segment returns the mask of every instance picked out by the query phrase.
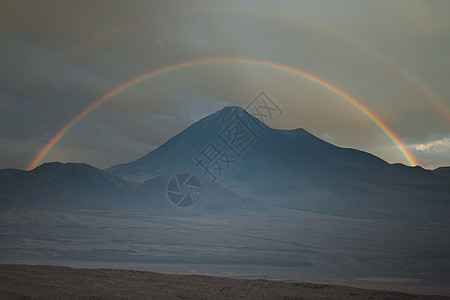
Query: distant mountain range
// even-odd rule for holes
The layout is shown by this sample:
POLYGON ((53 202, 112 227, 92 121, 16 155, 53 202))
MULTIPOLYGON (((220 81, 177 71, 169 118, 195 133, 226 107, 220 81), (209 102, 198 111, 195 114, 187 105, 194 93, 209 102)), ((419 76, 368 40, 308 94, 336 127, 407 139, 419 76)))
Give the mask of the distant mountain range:
POLYGON ((239 107, 227 107, 190 126, 155 150, 132 162, 101 170, 83 163, 46 163, 30 171, 11 169, 0 170, 0 261, 7 263, 53 264, 145 268, 171 273, 250 274, 265 274, 284 279, 294 276, 367 279, 371 278, 381 284, 402 282, 412 288, 427 283, 447 286, 450 281, 450 244, 448 237, 450 226, 450 167, 443 167, 433 170, 388 163, 373 155, 362 151, 337 147, 314 136, 303 129, 289 130, 271 129, 239 107))
POLYGON ((308 183, 314 186, 335 185, 345 185, 343 178, 367 182, 368 179, 391 184, 405 183, 425 184, 448 185, 448 171, 443 168, 432 171, 417 167, 410 167, 400 164, 390 164, 371 154, 354 149, 337 147, 314 136, 303 129, 289 130, 280 130, 270 128, 240 107, 232 106, 223 109, 198 121, 168 141, 157 149, 132 162, 114 166, 106 170, 114 174, 133 181, 142 182, 153 177, 170 172, 187 172, 204 175, 231 185, 237 183, 240 187, 247 182, 253 184, 255 180, 273 181, 276 176, 278 181, 285 182, 291 177, 296 178, 295 183, 297 187, 308 183), (202 158, 205 162, 209 159, 201 152, 216 151, 224 152, 230 162, 227 166, 225 157, 220 164, 225 168, 220 174, 211 162, 211 169, 207 171, 197 162, 202 158), (230 145, 233 140, 235 145, 230 145))
POLYGON ((33 207, 54 207, 97 208, 107 206, 115 206, 133 191, 138 188, 139 184, 128 181, 109 173, 86 164, 70 163, 64 164, 57 162, 52 163, 46 163, 30 171, 0 171, 0 202, 2 207, 18 206, 33 207))
MULTIPOLYGON (((169 182, 177 173, 192 173, 201 183, 204 202, 198 208, 217 211, 231 209, 260 209, 261 205, 293 208, 340 215, 377 218, 402 218, 406 220, 412 216, 419 216, 427 221, 448 219, 447 213, 450 207, 450 167, 442 167, 432 171, 400 164, 390 164, 371 154, 354 149, 337 147, 318 138, 303 129, 289 130, 272 129, 239 107, 234 106, 225 108, 198 121, 153 151, 134 161, 101 170, 85 164, 75 164, 47 163, 29 172, 13 169, 0 170, 0 205, 89 207, 112 207, 158 209, 174 208, 168 199, 169 182)), ((189 191, 181 183, 180 188, 186 189, 180 195, 189 191)), ((190 186, 191 192, 196 189, 190 186)))
POLYGON ((450 199, 450 184, 449 167, 444 167, 434 170, 426 170, 421 167, 410 167, 400 164, 390 164, 371 154, 354 149, 337 147, 314 136, 303 129, 289 130, 272 129, 239 107, 234 106, 225 108, 200 120, 177 135, 155 150, 132 162, 114 166, 106 170, 118 176, 137 182, 143 182, 153 177, 172 172, 186 172, 205 176, 222 183, 240 194, 257 198, 268 206, 278 206, 325 212, 334 214, 366 217, 402 217, 406 219, 413 215, 435 217, 436 205, 446 209, 445 214, 449 211, 450 199))
MULTIPOLYGON (((173 211, 180 208, 185 208, 172 203, 168 197, 168 182, 179 173, 166 174, 152 178, 141 184, 129 181, 86 164, 82 163, 65 163, 54 162, 44 164, 31 171, 8 169, 0 170, 0 208, 4 209, 16 207, 54 209, 106 209, 135 210, 145 209, 149 211, 156 210, 161 211, 173 211)), ((255 199, 240 196, 221 184, 212 182, 202 176, 195 176, 199 183, 199 200, 206 199, 195 205, 195 211, 205 211, 260 210, 264 208, 255 199)), ((187 209, 195 203, 185 205, 187 209)))

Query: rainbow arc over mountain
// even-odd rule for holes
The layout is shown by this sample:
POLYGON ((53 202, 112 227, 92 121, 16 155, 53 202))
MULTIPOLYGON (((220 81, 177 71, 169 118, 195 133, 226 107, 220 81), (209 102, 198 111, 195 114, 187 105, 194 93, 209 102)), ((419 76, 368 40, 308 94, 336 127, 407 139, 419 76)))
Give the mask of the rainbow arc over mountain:
POLYGON ((413 166, 418 165, 417 161, 393 130, 377 116, 363 104, 344 91, 320 78, 299 69, 273 62, 254 59, 241 57, 217 57, 211 58, 192 60, 182 62, 154 70, 139 76, 115 88, 93 102, 83 110, 59 130, 39 151, 28 164, 27 170, 31 170, 38 166, 43 159, 63 136, 77 123, 97 107, 112 97, 133 86, 154 76, 171 71, 194 66, 223 63, 228 64, 235 63, 242 64, 259 65, 281 70, 297 75, 314 82, 340 96, 344 99, 349 102, 370 119, 375 125, 379 127, 382 131, 396 146, 408 163, 413 166))
POLYGON ((287 24, 291 24, 299 27, 306 27, 312 29, 317 32, 346 43, 368 55, 386 67, 394 74, 401 78, 417 91, 425 100, 429 102, 446 121, 450 123, 450 109, 446 103, 420 82, 411 74, 405 70, 397 63, 379 51, 363 42, 363 41, 335 28, 300 17, 282 13, 260 11, 245 9, 222 9, 216 10, 202 9, 174 11, 170 13, 136 20, 132 22, 126 22, 106 31, 100 33, 93 36, 88 39, 78 43, 60 56, 49 61, 41 70, 30 75, 26 80, 39 77, 43 71, 47 70, 61 62, 72 58, 88 50, 91 46, 101 44, 149 24, 157 22, 170 21, 184 17, 195 18, 201 16, 234 16, 253 17, 269 19, 273 19, 287 24))

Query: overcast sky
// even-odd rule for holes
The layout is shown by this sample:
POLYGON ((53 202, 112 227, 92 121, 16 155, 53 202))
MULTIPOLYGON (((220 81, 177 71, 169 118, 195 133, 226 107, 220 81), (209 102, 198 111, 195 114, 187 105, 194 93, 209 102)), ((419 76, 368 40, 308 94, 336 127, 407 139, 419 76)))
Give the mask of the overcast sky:
MULTIPOLYGON (((241 57, 262 60, 285 65, 315 76, 351 95, 387 124, 405 144, 423 167, 432 168, 450 164, 450 0, 300 1, 71 1, 37 1, 1 0, 0 9, 0 168, 24 168, 55 133, 92 102, 121 84, 152 70, 190 60, 219 57, 241 57)), ((59 140, 43 161, 86 162, 100 168, 133 160, 154 149, 197 120, 228 105, 246 106, 263 90, 283 111, 282 115, 266 122, 272 127, 288 129, 302 128, 323 139, 339 146, 357 148, 374 154, 391 163, 407 163, 396 146, 368 117, 339 95, 304 77, 266 66, 241 63, 213 63, 178 69, 152 77, 112 97, 80 121, 59 140)))

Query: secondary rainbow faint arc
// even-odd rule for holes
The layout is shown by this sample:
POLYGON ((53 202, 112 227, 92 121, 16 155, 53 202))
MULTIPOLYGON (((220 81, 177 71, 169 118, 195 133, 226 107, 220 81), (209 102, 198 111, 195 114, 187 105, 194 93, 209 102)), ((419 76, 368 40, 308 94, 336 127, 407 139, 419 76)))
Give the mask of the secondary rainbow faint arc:
MULTIPOLYGON (((259 11, 241 9, 237 10, 227 9, 221 9, 219 10, 188 10, 178 11, 165 15, 154 16, 149 18, 140 19, 134 22, 122 24, 108 31, 96 35, 71 48, 58 58, 52 60, 47 64, 46 69, 48 69, 60 62, 70 58, 84 51, 91 46, 95 44, 100 44, 116 36, 127 32, 132 29, 136 29, 150 22, 161 20, 167 18, 171 18, 186 15, 207 14, 239 14, 260 16, 268 18, 273 18, 299 25, 305 25, 313 29, 341 40, 370 55, 387 67, 395 74, 400 76, 422 94, 426 100, 430 102, 445 119, 450 123, 450 112, 442 100, 441 100, 416 79, 405 71, 396 63, 378 51, 349 35, 343 32, 316 22, 287 14, 281 13, 267 13, 259 11)), ((39 76, 41 72, 37 72, 30 75, 29 79, 39 76)))
POLYGON ((418 163, 414 156, 410 153, 404 144, 394 132, 378 117, 366 107, 354 98, 345 92, 322 79, 298 69, 273 62, 241 57, 222 57, 218 58, 210 58, 186 61, 151 71, 141 75, 115 88, 96 100, 83 110, 75 117, 57 132, 40 150, 30 162, 27 167, 27 170, 34 169, 53 147, 64 135, 68 131, 79 121, 98 106, 115 95, 153 76, 177 69, 205 64, 222 63, 239 63, 261 65, 289 72, 306 78, 328 89, 342 97, 358 108, 362 112, 382 130, 385 134, 398 148, 409 164, 413 166, 418 165, 418 163))
MULTIPOLYGON (((328 35, 343 41, 352 46, 368 54, 390 69, 394 74, 399 76, 418 91, 425 97, 446 120, 448 122, 450 122, 450 112, 443 101, 410 74, 401 68, 399 64, 394 61, 374 48, 369 46, 363 42, 349 35, 342 31, 339 31, 334 28, 309 20, 300 17, 282 13, 267 13, 260 11, 249 10, 241 9, 237 10, 227 9, 222 9, 218 10, 188 10, 176 12, 165 16, 159 16, 160 19, 170 18, 184 15, 219 14, 238 14, 259 16, 267 18, 272 18, 298 25, 304 25, 317 31, 328 35)), ((120 26, 111 31, 101 35, 96 36, 92 41, 90 40, 81 47, 81 49, 88 46, 92 43, 101 42, 120 33, 123 33, 134 28, 138 28, 151 21, 156 21, 155 17, 148 20, 142 19, 132 23, 120 26)))

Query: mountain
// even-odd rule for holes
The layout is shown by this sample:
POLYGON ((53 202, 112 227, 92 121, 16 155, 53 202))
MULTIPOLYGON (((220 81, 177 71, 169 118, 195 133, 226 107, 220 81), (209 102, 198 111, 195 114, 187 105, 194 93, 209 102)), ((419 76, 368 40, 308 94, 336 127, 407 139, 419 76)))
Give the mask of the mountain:
POLYGON ((24 170, 11 168, 8 168, 4 169, 0 169, 0 175, 3 174, 11 174, 24 172, 24 170))
POLYGON ((450 195, 450 186, 446 171, 432 171, 417 167, 410 167, 400 164, 390 164, 371 154, 359 150, 338 147, 322 140, 302 129, 288 130, 272 129, 239 107, 231 106, 216 112, 200 120, 169 140, 158 148, 138 159, 129 163, 113 166, 105 171, 127 179, 140 182, 168 173, 186 172, 207 177, 227 186, 242 195, 255 198, 270 206, 278 206, 325 212, 340 215, 352 215, 376 217, 388 216, 408 219, 411 214, 421 214, 429 219, 435 217, 436 205, 448 211, 450 195))
MULTIPOLYGON (((155 150, 133 162, 112 167, 105 170, 126 179, 142 182, 156 176, 172 172, 187 172, 208 177, 214 181, 219 181, 233 188, 238 187, 241 191, 245 190, 244 185, 250 177, 253 181, 260 179, 258 186, 263 188, 264 192, 270 191, 275 194, 278 190, 272 183, 281 180, 286 183, 293 174, 301 177, 304 185, 314 184, 312 178, 320 176, 329 169, 324 170, 322 166, 333 163, 313 153, 307 153, 277 131, 270 128, 239 107, 227 107, 197 122, 155 150), (269 183, 270 189, 266 188, 269 183)), ((258 194, 257 189, 251 188, 252 194, 258 194)), ((299 184, 292 180, 290 184, 299 184)), ((253 187, 257 186, 252 182, 253 187)))
MULTIPOLYGON (((295 185, 297 191, 302 189, 309 190, 315 189, 337 191, 357 186, 361 183, 415 185, 420 188, 427 184, 446 189, 446 172, 441 170, 431 171, 418 167, 410 167, 400 164, 390 164, 371 154, 354 149, 337 147, 314 136, 303 129, 287 130, 271 129, 240 107, 232 106, 223 109, 200 120, 169 140, 157 149, 132 162, 111 167, 107 171, 124 178, 139 182, 143 182, 153 177, 172 172, 187 172, 205 176, 244 191, 244 186, 256 186, 263 189, 265 193, 269 191, 280 191, 273 183, 282 183, 284 189, 290 185, 295 185)), ((251 193, 258 194, 257 189, 248 188, 251 193)))
POLYGON ((227 187, 217 182, 213 182, 208 178, 198 175, 194 175, 186 173, 170 173, 152 178, 143 183, 130 197, 132 204, 137 207, 151 211, 169 211, 173 212, 182 209, 196 213, 201 212, 224 212, 245 213, 249 211, 264 211, 263 206, 256 200, 250 197, 245 197, 236 193, 227 187), (193 190, 189 191, 183 191, 183 183, 186 183, 193 190), (192 198, 185 198, 189 193, 192 198))
POLYGON ((434 170, 433 169, 433 174, 434 173, 441 176, 446 177, 450 182, 450 167, 440 167, 438 168, 434 170))
POLYGON ((257 200, 239 195, 220 183, 214 183, 202 176, 193 176, 189 174, 170 173, 152 178, 141 184, 129 181, 84 163, 65 163, 54 162, 44 164, 31 171, 7 171, 0 170, 0 208, 11 208, 15 207, 65 209, 69 208, 138 210, 153 211, 175 211, 180 208, 186 208, 186 211, 195 204, 195 208, 189 211, 196 213, 201 212, 215 212, 260 210, 264 209, 257 200), (170 197, 174 197, 178 200, 186 198, 184 203, 171 203, 170 197), (191 196, 196 198, 189 205, 188 201, 191 196), (190 176, 191 180, 182 183, 190 176))
POLYGON ((302 129, 290 130, 271 129, 239 107, 227 107, 197 122, 155 150, 133 162, 103 170, 84 164, 46 163, 31 171, 0 170, 0 259, 7 262, 92 264, 130 266, 144 268, 157 266, 166 272, 223 272, 227 274, 265 274, 281 276, 299 276, 346 278, 371 278, 384 281, 400 278, 403 282, 445 284, 450 283, 449 270, 450 187, 447 167, 432 170, 389 163, 362 151, 338 147, 324 141, 302 129))
POLYGON ((0 207, 22 206, 26 207, 109 208, 154 210, 192 207, 192 211, 237 211, 260 210, 261 206, 297 209, 342 216, 365 218, 385 218, 408 221, 414 218, 430 222, 447 222, 450 209, 450 185, 448 168, 440 168, 433 171, 399 164, 390 164, 371 154, 354 149, 341 148, 321 140, 303 129, 287 130, 272 129, 238 106, 225 108, 200 120, 172 138, 155 150, 132 162, 101 170, 86 164, 62 163, 46 163, 31 171, 13 170, 0 170, 0 207))
POLYGON ((2 207, 19 206, 50 207, 71 207, 75 208, 90 207, 104 207, 110 205, 117 206, 127 195, 138 187, 138 184, 128 181, 109 173, 83 163, 65 163, 54 162, 52 163, 46 163, 30 171, 12 172, 0 172, 0 202, 2 207))

